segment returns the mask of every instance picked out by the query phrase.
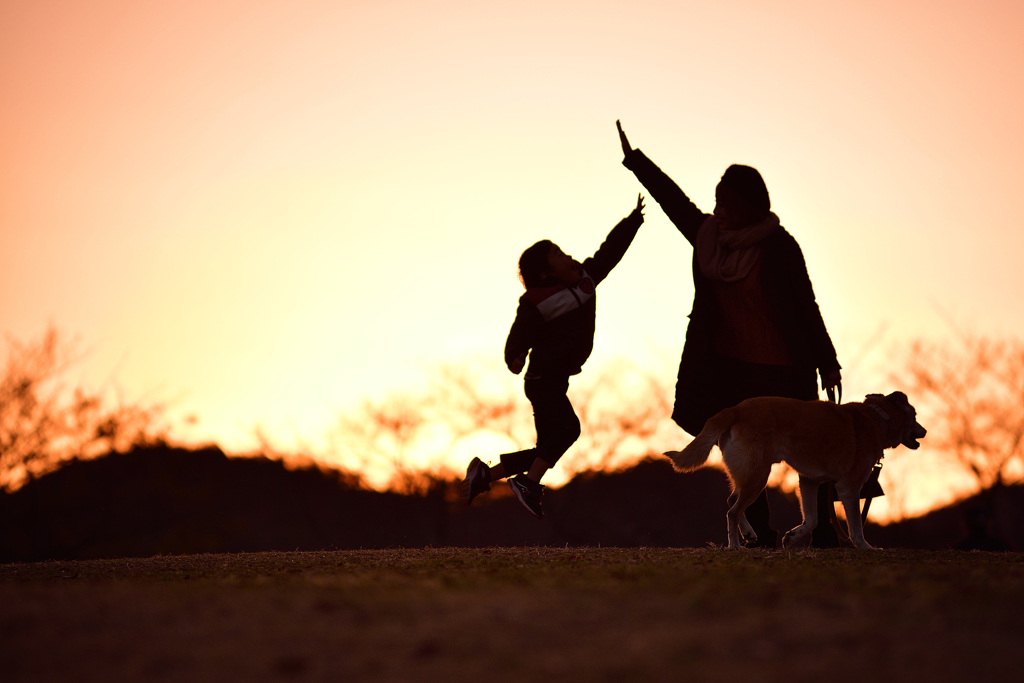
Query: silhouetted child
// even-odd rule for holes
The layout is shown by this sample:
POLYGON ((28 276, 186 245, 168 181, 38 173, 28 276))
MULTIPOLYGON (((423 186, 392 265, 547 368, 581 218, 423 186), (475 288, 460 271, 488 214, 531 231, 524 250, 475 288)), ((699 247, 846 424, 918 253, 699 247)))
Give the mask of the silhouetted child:
POLYGON ((636 208, 613 229, 595 254, 580 264, 549 240, 541 240, 524 251, 519 260, 519 274, 527 292, 520 298, 517 313, 505 345, 505 363, 515 375, 523 369, 529 351, 530 359, 524 382, 525 394, 532 404, 537 435, 537 447, 528 450, 501 455, 499 464, 491 467, 475 457, 470 463, 462 487, 462 501, 468 506, 478 494, 489 491, 491 482, 510 476, 508 484, 521 503, 538 518, 543 516, 541 501, 543 489, 539 481, 580 436, 580 423, 566 394, 570 375, 578 374, 592 351, 595 327, 595 288, 620 261, 643 221, 643 196, 638 196, 636 208))

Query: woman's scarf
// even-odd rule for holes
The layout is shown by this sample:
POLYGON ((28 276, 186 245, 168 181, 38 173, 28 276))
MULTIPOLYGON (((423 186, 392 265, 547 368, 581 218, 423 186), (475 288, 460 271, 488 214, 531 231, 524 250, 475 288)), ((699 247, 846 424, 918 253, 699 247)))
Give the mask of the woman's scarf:
POLYGON ((757 262, 761 251, 760 242, 780 227, 779 219, 774 213, 770 212, 762 222, 736 230, 721 230, 718 219, 709 215, 698 231, 695 250, 699 266, 703 274, 710 279, 722 282, 736 282, 746 277, 757 262))

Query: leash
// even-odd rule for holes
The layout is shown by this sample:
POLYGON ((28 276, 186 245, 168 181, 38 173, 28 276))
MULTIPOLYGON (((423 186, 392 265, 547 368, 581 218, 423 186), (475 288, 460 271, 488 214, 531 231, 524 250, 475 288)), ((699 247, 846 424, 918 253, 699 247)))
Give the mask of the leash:
MULTIPOLYGON (((830 481, 828 484, 828 497, 829 503, 828 508, 829 516, 829 520, 841 538, 844 537, 849 540, 849 535, 844 532, 835 512, 835 507, 834 503, 837 499, 834 483, 830 481)), ((841 383, 834 386, 830 386, 825 388, 827 396, 829 401, 837 405, 841 403, 842 392, 841 383), (838 398, 836 390, 838 387, 838 398)))
POLYGON ((865 499, 862 512, 862 522, 866 522, 870 506, 873 498, 884 496, 884 492, 878 480, 882 465, 880 461, 874 465, 871 473, 861 490, 860 497, 865 499))

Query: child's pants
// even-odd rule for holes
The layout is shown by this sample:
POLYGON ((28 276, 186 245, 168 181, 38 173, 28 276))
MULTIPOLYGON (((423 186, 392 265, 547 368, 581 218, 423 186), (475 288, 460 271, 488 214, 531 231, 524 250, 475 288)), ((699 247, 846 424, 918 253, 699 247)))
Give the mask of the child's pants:
POLYGON ((558 460, 578 438, 581 432, 580 423, 566 394, 568 387, 568 377, 562 376, 553 378, 545 377, 525 380, 524 385, 526 395, 533 407, 537 437, 537 448, 501 455, 500 460, 508 477, 528 470, 536 458, 540 458, 553 466, 558 460))

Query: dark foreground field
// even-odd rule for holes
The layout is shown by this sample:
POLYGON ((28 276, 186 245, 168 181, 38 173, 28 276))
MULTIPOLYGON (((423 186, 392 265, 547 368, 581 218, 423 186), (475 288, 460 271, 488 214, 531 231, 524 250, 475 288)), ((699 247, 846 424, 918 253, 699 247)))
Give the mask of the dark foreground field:
POLYGON ((1024 640, 1024 555, 1013 553, 823 550, 730 552, 718 549, 571 548, 441 549, 207 555, 0 565, 0 647, 4 680, 360 681, 393 680, 557 680, 561 681, 798 680, 816 681, 1021 679, 1020 645, 1024 640))

